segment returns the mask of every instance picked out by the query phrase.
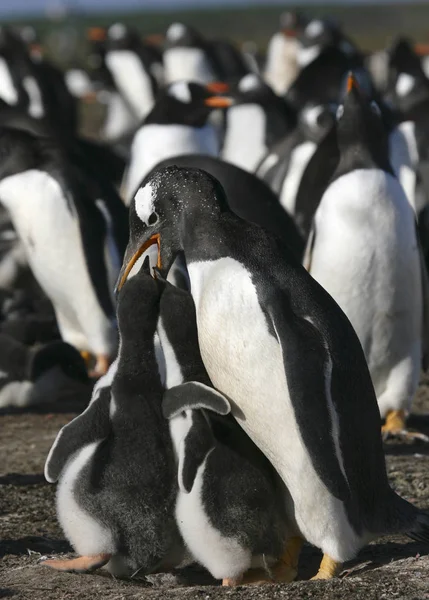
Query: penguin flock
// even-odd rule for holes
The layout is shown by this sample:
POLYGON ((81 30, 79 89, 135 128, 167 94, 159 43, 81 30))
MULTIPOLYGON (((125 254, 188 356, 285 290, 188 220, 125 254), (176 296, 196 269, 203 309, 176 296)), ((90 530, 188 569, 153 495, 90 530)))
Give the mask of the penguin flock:
POLYGON ((85 410, 60 430, 45 461, 45 480, 57 484, 56 508, 60 524, 77 557, 44 559, 42 566, 81 574, 105 568, 115 577, 142 576, 198 563, 225 586, 288 582, 296 579, 302 544, 315 545, 324 554, 314 579, 331 579, 369 542, 384 534, 402 533, 424 544, 429 544, 429 514, 401 498, 388 484, 382 438, 429 440, 422 432, 407 430, 407 420, 422 371, 429 366, 429 85, 428 62, 411 40, 399 38, 381 52, 367 55, 334 21, 285 12, 262 60, 248 43, 240 49, 228 40, 211 40, 183 23, 171 23, 164 35, 147 38, 121 22, 87 31, 87 62, 63 73, 46 58, 33 30, 0 27, 0 410, 85 398, 85 410), (95 101, 106 107, 98 139, 83 136, 79 126, 79 105, 95 101))

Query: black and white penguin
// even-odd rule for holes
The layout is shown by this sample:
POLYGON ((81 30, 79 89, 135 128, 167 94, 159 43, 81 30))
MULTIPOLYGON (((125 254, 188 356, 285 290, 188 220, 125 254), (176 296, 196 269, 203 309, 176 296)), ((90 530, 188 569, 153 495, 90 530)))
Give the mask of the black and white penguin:
POLYGON ((201 34, 191 27, 181 23, 172 23, 166 31, 163 58, 165 70, 165 83, 168 84, 179 81, 190 81, 197 82, 203 85, 212 82, 218 81, 221 77, 221 69, 217 62, 209 42, 203 38, 201 34))
POLYGON ((154 62, 153 50, 141 40, 138 32, 121 23, 115 23, 108 28, 105 50, 105 63, 111 73, 116 86, 125 101, 140 121, 146 117, 153 107, 158 89, 158 83, 152 71, 154 62))
POLYGON ((46 403, 53 404, 68 399, 79 400, 86 403, 91 395, 91 384, 86 371, 85 363, 78 351, 68 344, 60 341, 54 341, 44 345, 29 348, 17 340, 4 333, 0 333, 0 409, 17 408, 27 408, 46 403))
MULTIPOLYGON (((196 561, 205 566, 214 578, 223 580, 223 585, 235 585, 246 582, 252 582, 259 576, 255 573, 244 575, 251 566, 271 564, 281 557, 286 543, 286 537, 291 537, 286 525, 282 507, 282 491, 270 464, 255 446, 250 454, 231 446, 229 440, 233 435, 235 444, 240 442, 244 433, 232 417, 227 418, 231 408, 228 400, 212 387, 199 352, 194 302, 189 292, 167 283, 161 299, 158 332, 165 360, 166 380, 166 391, 163 398, 163 413, 170 423, 170 432, 178 463, 178 493, 176 507, 176 520, 183 539, 196 561), (220 428, 229 428, 229 439, 218 438, 220 428)), ((276 578, 276 571, 281 571, 284 580, 286 576, 284 563, 280 562, 272 571, 272 578, 276 578)), ((290 581, 295 578, 297 571, 290 566, 290 581)))
POLYGON ((133 264, 150 245, 158 244, 158 261, 164 271, 168 269, 179 252, 183 253, 197 314, 198 338, 203 361, 213 385, 230 400, 234 417, 277 470, 292 497, 293 509, 287 517, 295 521, 302 537, 321 549, 324 555, 317 578, 333 578, 343 561, 350 559, 371 539, 385 532, 404 531, 420 539, 429 539, 429 518, 396 494, 388 485, 380 433, 380 417, 375 394, 361 345, 349 321, 333 299, 305 270, 279 240, 257 226, 241 220, 229 210, 224 192, 218 181, 203 171, 170 167, 156 171, 144 181, 130 207, 130 238, 118 286, 120 290, 133 264))
POLYGON ((250 172, 254 172, 263 157, 271 147, 293 129, 296 122, 295 112, 283 99, 279 98, 261 78, 254 74, 248 74, 240 80, 236 86, 229 92, 227 99, 231 104, 226 113, 226 128, 221 155, 223 159, 250 172))
MULTIPOLYGON (((310 104, 302 108, 298 116, 297 127, 282 140, 273 146, 258 166, 255 174, 264 180, 279 197, 281 205, 289 214, 293 216, 299 228, 306 234, 306 224, 301 217, 297 201, 301 185, 305 176, 306 170, 319 145, 334 127, 336 105, 320 105, 310 104)), ((307 196, 307 202, 311 198, 307 196)))
POLYGON ((132 145, 130 163, 125 180, 124 188, 125 202, 129 203, 142 180, 158 163, 171 156, 179 156, 183 154, 199 154, 217 156, 220 150, 220 143, 219 134, 216 128, 209 120, 210 115, 214 109, 228 105, 227 99, 220 98, 210 105, 213 94, 211 90, 196 83, 181 81, 172 84, 159 94, 154 107, 135 134, 132 145))
POLYGON ((219 69, 219 78, 221 81, 234 83, 250 73, 253 72, 248 62, 243 54, 232 42, 222 39, 217 40, 211 40, 210 44, 212 53, 219 69))
POLYGON ((80 350, 94 354, 97 360, 95 373, 102 374, 115 354, 117 341, 113 293, 113 287, 119 271, 128 235, 127 210, 109 182, 97 177, 81 160, 74 162, 54 139, 33 136, 23 131, 1 128, 0 133, 0 154, 2 158, 0 170, 0 201, 8 211, 15 229, 24 247, 27 260, 36 279, 53 304, 62 338, 80 350))
POLYGON ((405 417, 418 386, 422 357, 422 275, 414 213, 399 182, 396 178, 389 160, 388 137, 377 105, 368 101, 360 91, 356 80, 350 75, 348 93, 338 112, 337 136, 340 154, 339 164, 317 210, 307 253, 307 266, 312 276, 333 296, 350 320, 363 347, 377 397, 381 416, 386 419, 385 432, 397 432, 405 428, 405 417))
POLYGON ((175 551, 180 555, 183 547, 175 524, 174 509, 177 493, 177 471, 168 425, 162 414, 162 400, 163 390, 155 348, 155 338, 159 312, 159 304, 163 286, 150 276, 147 262, 138 274, 129 279, 118 299, 118 318, 121 340, 116 371, 113 376, 112 384, 96 389, 91 402, 86 410, 60 431, 51 449, 45 465, 45 477, 51 483, 59 481, 57 492, 57 514, 64 533, 80 557, 69 560, 48 560, 43 563, 58 570, 86 572, 105 565, 113 575, 130 576, 138 571, 143 575, 158 569, 175 566, 175 551), (144 297, 144 309, 135 310, 144 297))
POLYGON ((271 38, 268 45, 266 60, 264 68, 264 79, 278 95, 284 95, 297 76, 299 71, 297 56, 299 47, 297 37, 307 23, 307 18, 301 13, 294 11, 285 11, 280 18, 280 29, 271 38))

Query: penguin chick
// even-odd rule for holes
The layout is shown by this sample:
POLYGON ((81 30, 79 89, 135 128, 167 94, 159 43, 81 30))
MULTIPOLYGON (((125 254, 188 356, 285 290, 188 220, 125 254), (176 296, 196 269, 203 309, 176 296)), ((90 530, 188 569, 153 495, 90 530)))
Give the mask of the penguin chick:
POLYGON ((91 385, 86 372, 84 361, 76 350, 70 345, 60 341, 52 342, 41 347, 29 349, 19 342, 5 334, 0 333, 0 410, 13 407, 24 408, 41 404, 61 402, 66 399, 77 399, 86 400, 90 397, 91 385))
MULTIPOLYGON (((199 352, 194 303, 190 294, 167 283, 162 297, 158 331, 165 359, 167 389, 163 399, 163 415, 170 420, 170 431, 178 463, 178 480, 179 488, 176 507, 176 519, 181 535, 196 561, 205 566, 216 579, 222 579, 224 585, 236 585, 243 581, 244 574, 252 566, 267 566, 280 558, 285 544, 286 532, 285 518, 282 513, 280 485, 271 465, 247 437, 230 414, 229 401, 212 387, 199 352), (235 448, 227 438, 216 439, 221 427, 233 429, 235 448), (252 445, 251 452, 243 452, 244 444, 239 444, 243 437, 252 445)), ((289 580, 293 580, 297 574, 296 565, 290 565, 289 580)), ((286 565, 282 563, 275 568, 282 570, 284 580, 286 565)), ((253 573, 244 580, 250 582, 256 577, 253 573)), ((260 577, 268 577, 264 572, 260 577)))
POLYGON ((112 367, 113 377, 111 388, 107 381, 95 391, 91 402, 86 410, 60 431, 46 461, 45 476, 50 483, 59 480, 57 495, 57 510, 58 518, 66 536, 80 556, 75 559, 45 561, 45 565, 64 571, 88 571, 107 564, 110 572, 116 576, 131 575, 139 571, 142 575, 179 564, 183 547, 175 524, 174 511, 177 488, 175 460, 168 425, 163 416, 161 404, 163 392, 155 350, 155 337, 162 286, 149 275, 148 263, 145 262, 141 271, 127 282, 118 298, 118 319, 121 341, 116 370, 112 367))

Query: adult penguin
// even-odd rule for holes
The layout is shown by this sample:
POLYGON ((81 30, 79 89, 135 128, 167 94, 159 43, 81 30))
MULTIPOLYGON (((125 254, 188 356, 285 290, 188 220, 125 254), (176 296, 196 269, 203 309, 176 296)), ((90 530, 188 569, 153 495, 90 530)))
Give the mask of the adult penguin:
POLYGON ((420 539, 429 539, 429 518, 396 494, 388 485, 380 434, 380 418, 375 395, 361 345, 349 321, 333 299, 305 270, 279 240, 257 226, 241 220, 230 211, 223 190, 218 181, 203 171, 171 167, 158 170, 146 179, 133 200, 130 210, 130 238, 118 286, 122 287, 135 262, 153 243, 159 246, 158 262, 164 272, 176 260, 181 260, 186 267, 196 308, 199 341, 202 358, 213 385, 231 401, 233 416, 279 472, 293 500, 287 514, 304 538, 323 550, 324 556, 316 578, 331 578, 338 572, 341 563, 355 556, 361 547, 382 533, 404 531, 420 539))
POLYGON ((188 26, 181 23, 173 23, 168 27, 165 37, 164 52, 163 57, 165 69, 165 83, 168 84, 178 81, 192 81, 197 82, 203 85, 217 81, 221 78, 222 70, 218 62, 209 42, 196 30, 188 26))
POLYGON ((248 74, 234 86, 225 100, 231 104, 226 113, 226 130, 221 155, 223 159, 253 173, 263 157, 272 146, 292 130, 296 122, 296 113, 283 99, 279 98, 263 80, 255 74, 248 74))
POLYGON ((381 415, 386 421, 383 430, 387 433, 401 433, 405 428, 405 417, 418 386, 422 356, 422 329, 423 325, 422 288, 423 265, 420 259, 414 213, 399 182, 394 175, 389 159, 388 137, 377 104, 369 102, 361 92, 355 79, 349 76, 347 97, 338 112, 337 136, 340 154, 339 164, 316 212, 313 230, 309 242, 306 263, 310 273, 334 298, 349 318, 363 347, 374 386, 381 415))
POLYGON ((158 96, 155 106, 143 122, 135 134, 132 145, 130 162, 125 179, 125 200, 128 205, 142 179, 159 163, 168 157, 191 153, 215 156, 219 155, 220 145, 219 135, 215 126, 208 120, 214 109, 228 105, 225 98, 215 98, 216 102, 209 103, 212 99, 212 93, 210 89, 197 83, 182 81, 173 83, 162 92, 158 96))
POLYGON ((114 303, 112 295, 113 286, 119 270, 128 235, 126 209, 109 182, 98 177, 79 160, 72 161, 60 144, 54 139, 34 136, 23 131, 1 128, 0 133, 0 200, 9 212, 12 222, 23 245, 29 263, 35 277, 53 304, 62 338, 82 351, 93 353, 97 359, 94 374, 104 374, 116 350, 116 333, 114 303))

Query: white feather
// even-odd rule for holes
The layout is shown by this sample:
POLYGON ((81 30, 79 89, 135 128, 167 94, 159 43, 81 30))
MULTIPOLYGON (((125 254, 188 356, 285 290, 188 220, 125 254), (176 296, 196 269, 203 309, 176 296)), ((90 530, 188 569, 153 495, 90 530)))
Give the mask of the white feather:
POLYGON ((253 172, 265 154, 267 149, 265 142, 266 130, 266 113, 260 105, 246 103, 229 107, 227 114, 227 126, 222 155, 222 159, 248 171, 253 172))
POLYGON ((307 141, 295 147, 291 153, 289 167, 285 178, 283 182, 280 194, 280 202, 283 207, 289 214, 294 215, 296 199, 299 189, 300 184, 306 168, 317 147, 314 142, 307 141))

